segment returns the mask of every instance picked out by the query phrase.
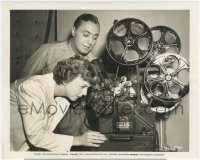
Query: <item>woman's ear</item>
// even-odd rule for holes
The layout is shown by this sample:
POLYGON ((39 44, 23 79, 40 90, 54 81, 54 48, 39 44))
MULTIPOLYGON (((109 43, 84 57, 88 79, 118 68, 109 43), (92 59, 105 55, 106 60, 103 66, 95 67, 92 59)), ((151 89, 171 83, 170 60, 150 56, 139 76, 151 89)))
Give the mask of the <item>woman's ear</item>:
POLYGON ((75 34, 75 30, 76 30, 74 26, 72 29, 72 35, 74 38, 75 34))

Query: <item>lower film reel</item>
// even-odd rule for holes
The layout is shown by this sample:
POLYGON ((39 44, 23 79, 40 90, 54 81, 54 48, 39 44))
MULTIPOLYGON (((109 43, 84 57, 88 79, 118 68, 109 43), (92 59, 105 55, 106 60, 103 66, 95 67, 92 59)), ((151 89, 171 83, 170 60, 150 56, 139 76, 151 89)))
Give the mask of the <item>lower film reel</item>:
POLYGON ((119 64, 130 66, 131 65, 135 65, 141 63, 147 59, 150 52, 152 45, 153 40, 152 39, 152 35, 150 30, 148 26, 143 22, 137 19, 131 18, 127 18, 129 19, 124 19, 117 22, 116 22, 110 30, 107 37, 107 50, 112 59, 118 63, 119 64))
POLYGON ((179 55, 172 53, 167 53, 160 55, 155 58, 148 63, 144 73, 144 78, 145 86, 150 95, 156 99, 160 101, 171 102, 175 102, 179 100, 189 92, 189 64, 184 58, 179 55))
POLYGON ((153 44, 151 53, 151 57, 153 58, 159 55, 166 53, 175 53, 179 54, 181 49, 181 42, 179 37, 177 33, 172 29, 166 26, 156 26, 150 29, 153 37, 153 44))
POLYGON ((165 113, 169 112, 173 110, 177 107, 178 107, 181 101, 180 100, 173 102, 159 101, 156 99, 152 97, 152 95, 146 91, 147 90, 143 87, 145 86, 143 86, 140 91, 141 93, 141 102, 144 104, 149 104, 150 100, 151 102, 150 106, 151 106, 151 110, 154 112, 161 113, 165 113), (153 98, 152 102, 151 100, 153 98))

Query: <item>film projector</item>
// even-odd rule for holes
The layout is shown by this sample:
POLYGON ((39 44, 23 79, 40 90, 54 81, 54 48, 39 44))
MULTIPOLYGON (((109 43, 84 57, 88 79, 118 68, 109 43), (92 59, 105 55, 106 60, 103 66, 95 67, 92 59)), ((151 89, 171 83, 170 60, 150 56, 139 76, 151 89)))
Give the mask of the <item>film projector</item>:
POLYGON ((101 86, 97 89, 92 89, 87 98, 87 111, 88 125, 91 130, 99 131, 103 134, 107 136, 108 140, 98 148, 92 149, 95 151, 159 151, 163 149, 161 142, 159 142, 159 136, 156 127, 156 117, 161 117, 166 113, 178 107, 182 98, 189 92, 189 63, 184 58, 180 56, 181 44, 180 38, 176 32, 170 28, 165 26, 157 26, 150 28, 141 20, 132 18, 129 18, 118 21, 116 19, 108 34, 106 47, 107 53, 103 59, 103 61, 99 60, 92 61, 96 66, 101 78, 101 86))

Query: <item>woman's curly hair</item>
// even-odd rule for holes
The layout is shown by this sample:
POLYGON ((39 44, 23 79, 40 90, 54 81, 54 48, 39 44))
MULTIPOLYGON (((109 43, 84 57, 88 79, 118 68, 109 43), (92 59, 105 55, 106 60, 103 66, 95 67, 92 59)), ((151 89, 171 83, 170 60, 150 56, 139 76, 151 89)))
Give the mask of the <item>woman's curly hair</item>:
POLYGON ((81 75, 82 78, 89 83, 94 86, 99 83, 100 79, 99 81, 97 70, 96 72, 95 66, 88 61, 83 59, 78 56, 74 57, 72 57, 66 60, 58 62, 53 72, 53 77, 57 84, 61 84, 70 82, 71 81, 77 77, 79 75, 81 75))

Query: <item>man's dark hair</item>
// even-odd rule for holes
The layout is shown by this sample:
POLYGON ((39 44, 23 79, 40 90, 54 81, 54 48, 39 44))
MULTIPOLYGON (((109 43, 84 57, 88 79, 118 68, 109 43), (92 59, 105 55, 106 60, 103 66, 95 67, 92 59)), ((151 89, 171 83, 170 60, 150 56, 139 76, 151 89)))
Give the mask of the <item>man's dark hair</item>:
POLYGON ((90 21, 96 24, 99 24, 98 18, 95 16, 91 14, 83 14, 81 15, 76 19, 74 23, 74 27, 77 29, 81 24, 82 21, 87 21, 85 22, 90 21))
MULTIPOLYGON (((88 22, 89 21, 94 22, 92 23, 100 25, 97 17, 91 14, 85 13, 83 14, 78 17, 77 18, 74 22, 74 25, 73 25, 76 29, 81 25, 82 21, 88 22)), ((71 33, 70 33, 67 38, 67 40, 69 40, 73 37, 71 33)))

